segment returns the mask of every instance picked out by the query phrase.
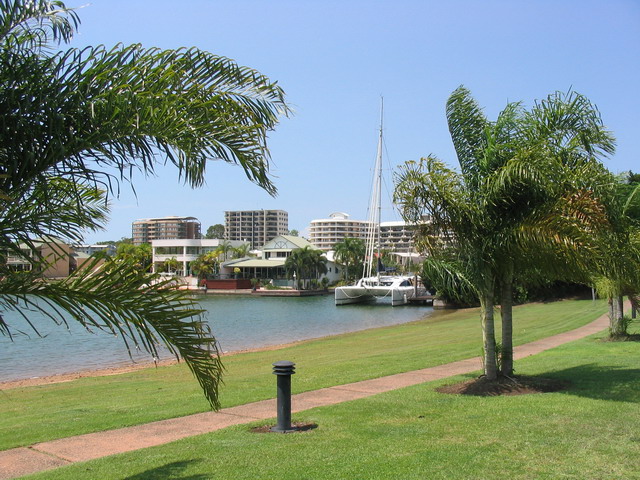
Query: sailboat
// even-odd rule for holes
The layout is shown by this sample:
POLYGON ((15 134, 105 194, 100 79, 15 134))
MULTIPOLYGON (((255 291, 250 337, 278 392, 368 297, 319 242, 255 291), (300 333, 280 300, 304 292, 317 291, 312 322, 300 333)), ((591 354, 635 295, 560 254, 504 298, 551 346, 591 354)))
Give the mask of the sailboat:
POLYGON ((335 291, 335 304, 340 305, 369 302, 382 298, 389 298, 392 306, 407 304, 413 298, 425 293, 418 276, 398 275, 391 275, 387 274, 382 264, 379 250, 380 242, 381 198, 382 173, 383 131, 383 108, 381 104, 381 111, 380 126, 377 151, 369 209, 368 225, 366 235, 366 250, 362 277, 353 285, 337 287, 335 291))

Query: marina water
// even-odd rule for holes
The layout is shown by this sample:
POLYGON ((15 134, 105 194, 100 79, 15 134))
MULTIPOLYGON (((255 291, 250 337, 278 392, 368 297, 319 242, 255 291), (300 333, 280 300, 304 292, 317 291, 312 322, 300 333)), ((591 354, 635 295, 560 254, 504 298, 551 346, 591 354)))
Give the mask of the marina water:
MULTIPOLYGON (((388 304, 353 305, 335 306, 333 296, 297 297, 220 296, 213 295, 197 297, 201 307, 207 310, 206 318, 223 352, 229 352, 264 347, 336 334, 410 322, 432 315, 433 309, 427 306, 414 306, 392 307, 388 304)), ((128 365, 132 363, 121 339, 100 331, 88 332, 74 322, 70 322, 69 327, 55 325, 52 321, 37 314, 30 316, 42 336, 37 336, 16 312, 1 312, 14 328, 25 333, 15 335, 13 340, 0 335, 0 382, 5 381, 128 365)), ((153 360, 147 352, 133 352, 133 361, 147 363, 153 360)), ((162 352, 160 360, 173 358, 168 352, 162 352)))

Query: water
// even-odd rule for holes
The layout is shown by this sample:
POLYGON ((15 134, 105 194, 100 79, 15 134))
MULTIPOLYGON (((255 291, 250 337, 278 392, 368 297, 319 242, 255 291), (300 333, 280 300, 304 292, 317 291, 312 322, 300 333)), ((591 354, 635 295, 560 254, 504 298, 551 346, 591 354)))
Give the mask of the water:
MULTIPOLYGON (((415 321, 432 314, 433 308, 425 306, 392 307, 382 304, 335 306, 333 296, 288 298, 243 296, 199 296, 200 305, 208 311, 206 318, 219 342, 222 351, 227 352, 263 347, 330 335, 415 321)), ((121 340, 103 332, 88 333, 73 322, 68 330, 40 316, 34 318, 42 337, 32 334, 22 320, 14 312, 2 312, 10 323, 29 335, 16 335, 13 340, 0 336, 0 381, 5 381, 126 365, 132 362, 121 340)), ((149 362, 152 358, 145 352, 134 352, 134 362, 149 362)), ((161 354, 161 360, 171 358, 170 353, 161 354)))

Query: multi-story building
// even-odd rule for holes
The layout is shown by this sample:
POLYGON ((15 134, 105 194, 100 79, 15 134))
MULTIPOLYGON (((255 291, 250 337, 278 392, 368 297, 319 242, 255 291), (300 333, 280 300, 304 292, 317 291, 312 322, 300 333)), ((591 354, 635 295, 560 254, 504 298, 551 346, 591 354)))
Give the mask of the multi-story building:
MULTIPOLYGON (((318 219, 312 221, 309 228, 310 243, 325 251, 332 250, 336 244, 347 238, 360 238, 365 239, 370 222, 351 219, 348 214, 341 212, 331 213, 328 219, 318 219)), ((402 221, 380 222, 380 248, 397 252, 413 252, 413 228, 402 221)))
POLYGON ((249 211, 225 211, 225 239, 231 241, 243 241, 247 242, 251 245, 251 249, 259 249, 272 239, 281 235, 287 235, 289 231, 288 224, 288 212, 281 210, 253 210, 249 211))
POLYGON ((317 247, 325 251, 331 250, 336 244, 347 238, 365 238, 369 222, 365 221, 351 219, 347 213, 340 212, 336 212, 329 215, 328 219, 318 219, 311 221, 309 229, 309 241, 317 247))
POLYGON ((381 249, 394 251, 395 252, 412 252, 414 248, 413 240, 414 231, 411 225, 407 225, 405 221, 391 221, 387 222, 381 222, 380 227, 380 239, 381 249))
POLYGON ((134 245, 139 245, 145 243, 151 243, 152 240, 194 239, 200 238, 201 234, 201 225, 197 218, 193 217, 187 217, 171 216, 169 217, 143 219, 134 221, 132 225, 132 239, 134 245))

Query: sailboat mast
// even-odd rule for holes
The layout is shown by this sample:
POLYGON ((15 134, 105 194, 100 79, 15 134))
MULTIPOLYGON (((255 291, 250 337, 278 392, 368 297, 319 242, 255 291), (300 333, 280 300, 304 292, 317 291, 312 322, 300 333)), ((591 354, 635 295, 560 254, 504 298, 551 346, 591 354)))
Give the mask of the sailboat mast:
POLYGON ((381 200, 382 196, 381 192, 382 184, 382 163, 383 141, 383 120, 384 106, 383 97, 381 97, 380 126, 378 144, 376 164, 377 180, 377 185, 376 189, 377 193, 377 220, 375 224, 377 260, 376 263, 376 271, 380 277, 379 267, 381 262, 380 257, 380 245, 381 235, 380 231, 381 215, 381 200))
POLYGON ((383 111, 381 102, 381 119, 376 159, 373 177, 370 201, 368 211, 368 221, 367 226, 365 263, 363 269, 363 278, 372 277, 377 271, 377 259, 375 254, 379 254, 380 232, 381 192, 382 158, 383 139, 382 138, 382 119, 383 111), (374 262, 376 262, 376 268, 374 271, 374 262))

